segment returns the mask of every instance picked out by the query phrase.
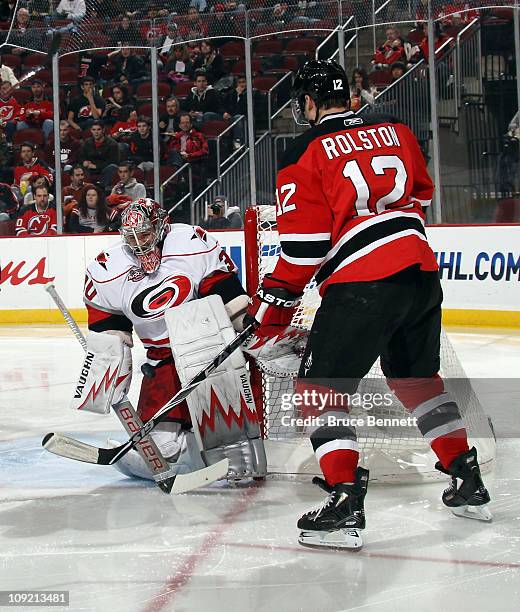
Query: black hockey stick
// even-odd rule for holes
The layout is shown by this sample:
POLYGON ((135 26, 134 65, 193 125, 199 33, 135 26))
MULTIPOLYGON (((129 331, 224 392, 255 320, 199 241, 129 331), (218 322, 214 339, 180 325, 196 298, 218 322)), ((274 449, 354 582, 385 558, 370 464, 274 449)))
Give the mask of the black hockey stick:
POLYGON ((65 457, 93 464, 110 465, 115 463, 133 448, 161 422, 165 419, 171 409, 186 399, 192 391, 222 364, 253 332, 255 328, 255 324, 250 324, 239 334, 202 370, 149 420, 122 445, 113 449, 99 448, 58 433, 48 433, 42 441, 42 446, 52 453, 65 457))

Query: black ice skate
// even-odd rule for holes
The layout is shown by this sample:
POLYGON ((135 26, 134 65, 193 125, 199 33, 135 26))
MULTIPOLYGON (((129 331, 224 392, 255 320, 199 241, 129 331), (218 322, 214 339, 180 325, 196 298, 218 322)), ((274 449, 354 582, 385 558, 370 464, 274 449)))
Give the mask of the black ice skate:
POLYGON ((354 485, 338 484, 333 487, 329 486, 323 479, 315 477, 312 482, 325 490, 329 495, 320 507, 305 514, 300 518, 297 525, 301 530, 298 542, 304 546, 330 548, 344 548, 356 550, 360 550, 363 545, 360 530, 365 529, 364 498, 367 492, 369 471, 358 466, 354 485))
POLYGON ((477 451, 475 447, 458 456, 450 465, 448 470, 444 469, 440 462, 436 462, 436 469, 452 477, 450 486, 443 492, 442 499, 444 504, 449 507, 456 516, 475 519, 488 522, 492 520, 492 514, 485 505, 490 501, 490 496, 483 483, 477 459, 477 451), (458 478, 462 481, 459 487, 457 482, 458 478))

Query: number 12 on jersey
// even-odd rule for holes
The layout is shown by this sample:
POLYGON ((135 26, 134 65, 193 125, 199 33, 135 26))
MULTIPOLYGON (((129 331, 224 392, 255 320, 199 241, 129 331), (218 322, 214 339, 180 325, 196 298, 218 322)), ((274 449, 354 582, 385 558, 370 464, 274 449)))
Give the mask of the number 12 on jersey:
POLYGON ((370 189, 369 183, 363 174, 358 162, 355 160, 347 161, 343 169, 343 176, 351 181, 357 195, 355 204, 355 208, 359 216, 363 216, 381 213, 391 205, 399 201, 405 193, 407 174, 403 161, 396 155, 382 155, 378 156, 374 156, 371 160, 370 166, 375 175, 373 180, 377 182, 377 176, 385 175, 387 170, 395 170, 394 186, 391 191, 379 198, 373 206, 369 207, 370 189))
POLYGON ((296 209, 296 204, 290 201, 294 195, 297 187, 295 183, 288 183, 279 187, 275 192, 276 196, 276 215, 279 216, 285 213, 292 211, 296 209))

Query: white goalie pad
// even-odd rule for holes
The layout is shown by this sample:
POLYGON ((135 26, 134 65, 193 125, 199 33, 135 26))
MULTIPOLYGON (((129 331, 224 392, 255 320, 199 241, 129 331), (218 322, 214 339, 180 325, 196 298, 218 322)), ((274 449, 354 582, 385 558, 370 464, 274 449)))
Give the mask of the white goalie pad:
POLYGON ((78 410, 83 410, 101 414, 108 414, 112 405, 121 401, 126 394, 130 386, 132 374, 132 363, 131 350, 127 342, 122 341, 120 334, 89 332, 86 338, 87 342, 85 357, 75 389, 71 403, 71 408, 78 410))
MULTIPOLYGON (((261 443, 259 420, 243 353, 237 349, 224 363, 188 396, 187 401, 194 426, 198 427, 204 450, 230 448, 245 441, 244 452, 239 451, 240 459, 230 461, 231 469, 243 473, 259 473, 255 461, 265 462, 265 454, 262 460, 263 447, 261 443), (259 441, 262 449, 251 451, 248 444, 252 440, 259 441), (244 465, 242 455, 249 455, 244 465)), ((220 296, 214 295, 181 305, 169 310, 165 314, 174 360, 182 385, 186 384, 235 338, 236 334, 220 296)), ((212 463, 228 455, 208 452, 207 456, 212 463)), ((259 470, 265 471, 265 465, 259 470)))
POLYGON ((255 332, 243 345, 243 351, 253 357, 262 371, 269 375, 284 378, 288 377, 293 378, 297 375, 310 330, 297 328, 292 326, 287 326, 276 335, 267 337, 259 335, 255 332))

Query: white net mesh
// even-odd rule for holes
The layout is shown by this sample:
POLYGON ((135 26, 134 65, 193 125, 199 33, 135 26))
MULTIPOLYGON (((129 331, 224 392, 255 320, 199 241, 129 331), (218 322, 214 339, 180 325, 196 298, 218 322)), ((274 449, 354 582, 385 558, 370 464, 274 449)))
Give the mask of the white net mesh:
MULTIPOLYGON (((361 426, 356 428, 360 447, 360 464, 371 470, 371 479, 385 482, 414 481, 435 478, 440 474, 433 468, 436 458, 415 426, 395 426, 361 426)), ((265 431, 272 471, 291 474, 308 473, 319 473, 319 468, 313 458, 305 427, 288 426, 288 412, 282 405, 284 394, 290 394, 293 389, 293 378, 278 378, 262 374, 261 391, 264 410, 265 431)), ((456 400, 470 440, 478 449, 479 461, 484 472, 491 468, 495 454, 495 440, 487 417, 463 369, 451 343, 443 329, 441 340, 441 375, 444 379, 446 389, 456 400)), ((273 270, 280 251, 280 246, 276 226, 274 206, 263 206, 247 213, 257 219, 257 264, 259 281, 267 273, 273 270)), ((312 282, 306 287, 302 302, 291 323, 299 327, 310 328, 320 301, 318 292, 312 282)), ((365 394, 390 393, 378 360, 369 373, 361 382, 357 392, 361 396, 365 394)), ((370 409, 370 415, 377 418, 405 418, 411 415, 396 398, 390 406, 370 409)), ((351 406, 350 417, 367 417, 367 410, 361 406, 351 406)))

